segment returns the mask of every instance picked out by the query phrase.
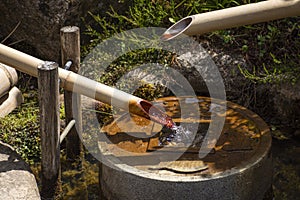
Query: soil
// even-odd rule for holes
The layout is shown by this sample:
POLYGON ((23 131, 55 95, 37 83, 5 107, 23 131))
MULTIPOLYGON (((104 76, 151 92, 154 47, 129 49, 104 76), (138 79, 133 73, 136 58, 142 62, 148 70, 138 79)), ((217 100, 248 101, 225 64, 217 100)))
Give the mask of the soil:
POLYGON ((300 191, 300 141, 294 138, 290 138, 292 139, 287 139, 283 140, 273 139, 272 147, 273 161, 274 170, 273 181, 273 189, 276 200, 286 200, 299 199, 300 191))

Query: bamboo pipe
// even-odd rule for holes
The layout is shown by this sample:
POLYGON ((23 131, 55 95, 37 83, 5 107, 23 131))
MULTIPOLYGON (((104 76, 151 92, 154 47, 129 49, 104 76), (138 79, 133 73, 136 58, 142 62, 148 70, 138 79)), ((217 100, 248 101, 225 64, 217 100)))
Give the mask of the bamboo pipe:
POLYGON ((175 38, 183 34, 188 35, 193 35, 207 33, 213 31, 224 29, 231 28, 239 26, 252 24, 274 20, 289 17, 300 15, 300 0, 270 0, 266 1, 233 7, 215 11, 188 16, 182 19, 176 23, 166 30, 162 36, 162 40, 167 41, 175 38))
MULTIPOLYGON (((172 127, 174 124, 170 117, 154 106, 149 102, 133 95, 124 92, 119 90, 97 82, 72 72, 59 68, 58 70, 60 81, 61 87, 69 91, 72 91, 97 100, 111 105, 122 109, 129 112, 152 120, 168 127, 172 127)), ((0 62, 15 68, 16 69, 32 76, 37 77, 38 73, 37 67, 46 61, 44 61, 19 51, 6 46, 0 43, 0 62)))
POLYGON ((12 68, 6 65, 0 63, 0 78, 1 82, 0 87, 0 97, 8 93, 9 89, 10 89, 17 83, 18 77, 17 72, 12 68))
POLYGON ((9 92, 7 97, 2 103, 2 98, 0 98, 0 118, 4 117, 10 113, 17 107, 23 103, 23 98, 22 93, 17 87, 13 87, 9 92))

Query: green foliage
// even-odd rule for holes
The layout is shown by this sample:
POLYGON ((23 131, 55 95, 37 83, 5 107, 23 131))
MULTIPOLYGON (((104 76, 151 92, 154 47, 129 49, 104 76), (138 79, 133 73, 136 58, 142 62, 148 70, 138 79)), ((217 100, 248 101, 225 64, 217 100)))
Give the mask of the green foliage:
POLYGON ((243 36, 239 38, 235 38, 234 47, 235 49, 238 44, 243 44, 241 48, 241 53, 244 54, 250 65, 255 66, 252 70, 243 69, 240 67, 241 72, 248 78, 256 82, 265 83, 273 83, 288 82, 295 83, 299 78, 300 67, 299 69, 300 51, 299 47, 300 45, 300 17, 295 17, 254 25, 250 27, 249 26, 236 29, 240 33, 248 33, 248 39, 243 36), (253 37, 249 37, 249 36, 253 35, 253 37))
MULTIPOLYGON (((299 16, 270 22, 217 31, 204 36, 216 43, 220 42, 223 47, 238 50, 244 55, 250 66, 254 66, 255 71, 251 71, 246 69, 240 69, 245 76, 256 82, 265 83, 285 81, 290 81, 295 82, 298 78, 300 53, 298 48, 300 44, 299 30, 300 24, 299 16)), ((109 17, 103 17, 90 13, 97 23, 96 27, 87 26, 86 34, 90 35, 92 39, 91 44, 85 48, 85 54, 97 44, 116 33, 133 28, 158 26, 166 28, 186 16, 194 14, 236 6, 244 4, 259 2, 256 0, 212 0, 207 1, 201 0, 170 0, 166 1, 158 0, 134 0, 128 11, 123 15, 118 14, 115 8, 111 8, 108 12, 109 17)), ((113 70, 107 72, 104 82, 110 84, 127 71, 134 68, 132 67, 138 63, 132 61, 136 57, 145 62, 148 58, 141 56, 127 55, 112 64, 110 68, 113 70), (119 73, 119 69, 124 73, 119 73)), ((147 54, 148 57, 152 54, 147 54)))
POLYGON ((145 84, 140 87, 134 92, 134 95, 139 96, 140 96, 145 99, 149 101, 151 101, 155 99, 156 98, 161 96, 161 90, 162 90, 160 85, 146 84, 145 84))
MULTIPOLYGON (((36 161, 40 160, 40 147, 39 126, 39 122, 38 115, 39 111, 37 102, 33 99, 29 97, 27 102, 22 105, 22 106, 17 108, 14 112, 4 118, 0 118, 0 140, 11 145, 22 157, 26 161, 31 164, 36 161)), ((35 94, 29 94, 32 95, 37 95, 35 94)))
MULTIPOLYGON (((23 96, 25 102, 11 113, 5 117, 0 119, 0 140, 12 146, 17 152, 27 163, 32 164, 40 161, 41 152, 40 148, 40 144, 39 117, 39 112, 38 95, 36 90, 32 90, 22 89, 23 96)), ((61 119, 65 118, 64 106, 61 106, 60 111, 60 115, 61 119)))
MULTIPOLYGON (((118 14, 115 8, 111 8, 111 10, 107 12, 109 16, 102 16, 90 13, 97 25, 87 25, 86 34, 91 37, 91 44, 83 48, 83 54, 87 55, 88 51, 104 40, 117 33, 130 29, 144 27, 169 27, 173 23, 188 15, 239 5, 245 3, 244 1, 224 0, 220 1, 210 0, 212 1, 196 0, 170 0, 166 1, 160 0, 134 0, 128 11, 123 15, 118 14)), ((159 63, 164 66, 171 62, 173 54, 160 50, 149 48, 151 49, 143 49, 136 51, 132 51, 118 58, 107 68, 104 74, 98 77, 100 75, 93 75, 94 79, 111 86, 125 74, 136 67, 145 63, 159 63)), ((221 34, 226 43, 231 43, 234 39, 229 32, 225 32, 221 34)), ((130 88, 132 83, 129 80, 121 89, 126 91, 126 88, 130 88)), ((140 92, 136 93, 141 97, 148 97, 140 92)), ((102 61, 105 60, 106 55, 101 54, 102 61)), ((120 48, 122 48, 122 39, 119 40, 120 48)), ((96 63, 100 56, 95 56, 95 61, 96 63)), ((87 68, 94 66, 83 66, 87 68)), ((147 94, 146 90, 142 90, 147 94)))
POLYGON ((124 23, 130 26, 126 28, 144 27, 153 26, 160 26, 163 21, 168 15, 166 7, 165 1, 160 0, 154 1, 144 0, 140 0, 138 1, 134 1, 133 6, 129 8, 128 12, 129 16, 119 15, 112 7, 112 11, 109 15, 114 18, 118 19, 120 23, 124 23))
MULTIPOLYGON (((86 34, 90 35, 93 38, 92 43, 98 43, 104 39, 111 36, 114 33, 135 28, 146 27, 168 27, 172 24, 186 16, 214 10, 226 8, 240 5, 251 2, 249 1, 239 0, 220 0, 222 1, 214 0, 207 1, 201 0, 169 0, 165 1, 161 0, 134 0, 131 7, 129 9, 124 15, 120 15, 114 8, 107 12, 109 17, 100 16, 99 14, 95 14, 91 13, 90 14, 98 24, 94 27, 90 26, 92 25, 87 25, 87 29, 86 34)), ((250 1, 253 2, 257 1, 250 1)))
POLYGON ((259 70, 259 72, 254 65, 252 72, 246 69, 244 69, 240 66, 238 66, 241 73, 247 78, 253 81, 254 82, 266 84, 267 83, 278 83, 278 84, 282 82, 287 81, 293 84, 298 80, 299 76, 300 75, 290 72, 281 73, 283 72, 281 71, 277 71, 282 67, 274 68, 273 67, 272 71, 267 69, 267 68, 264 63, 263 66, 263 71, 259 70))
POLYGON ((99 81, 109 85, 114 85, 114 83, 126 73, 138 66, 142 65, 146 63, 158 63, 162 65, 166 65, 170 60, 172 56, 172 54, 168 52, 162 50, 150 48, 148 49, 144 49, 140 50, 132 51, 129 53, 123 55, 118 58, 113 62, 111 64, 107 69, 105 74, 99 79, 99 81))

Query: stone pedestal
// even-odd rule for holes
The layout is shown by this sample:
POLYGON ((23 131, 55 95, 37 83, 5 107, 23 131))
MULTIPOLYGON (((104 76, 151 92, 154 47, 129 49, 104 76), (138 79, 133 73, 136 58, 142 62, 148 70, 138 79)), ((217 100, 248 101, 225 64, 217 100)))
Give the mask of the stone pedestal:
POLYGON ((225 122, 222 132, 213 147, 204 157, 200 156, 203 141, 198 143, 201 134, 203 138, 212 133, 208 127, 212 124, 211 115, 220 115, 212 111, 218 106, 212 103, 209 98, 199 97, 194 99, 183 97, 167 97, 156 100, 158 104, 163 106, 167 113, 172 117, 173 121, 181 125, 199 123, 196 136, 193 140, 194 145, 185 147, 181 144, 171 144, 164 146, 159 146, 157 140, 159 135, 163 134, 163 129, 159 132, 159 127, 143 118, 124 115, 113 122, 103 127, 100 136, 99 147, 102 157, 99 173, 99 177, 103 196, 108 199, 121 200, 154 200, 158 199, 173 200, 187 199, 192 200, 262 200, 271 187, 272 181, 271 135, 268 127, 259 116, 245 108, 227 101, 226 115, 222 114, 225 118, 225 122), (181 116, 183 110, 187 111, 191 102, 199 102, 200 114, 198 118, 190 116, 181 116), (204 163, 204 168, 195 169, 194 162, 199 162, 199 168, 204 163))

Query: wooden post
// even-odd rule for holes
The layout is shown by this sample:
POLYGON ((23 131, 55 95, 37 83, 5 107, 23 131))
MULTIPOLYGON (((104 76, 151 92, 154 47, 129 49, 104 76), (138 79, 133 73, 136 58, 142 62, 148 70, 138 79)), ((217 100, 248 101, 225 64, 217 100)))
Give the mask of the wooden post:
MULTIPOLYGON (((76 160, 80 161, 81 159, 82 143, 81 145, 80 137, 82 130, 82 126, 81 103, 81 96, 78 94, 72 94, 74 92, 64 91, 64 95, 65 113, 66 118, 65 120, 67 125, 73 118, 76 122, 76 126, 71 129, 66 138, 66 149, 67 159, 74 161, 76 160)), ((79 71, 80 65, 80 32, 78 27, 74 26, 63 27, 60 31, 61 41, 62 67, 68 60, 72 61, 72 64, 70 70, 76 73, 79 71)))
POLYGON ((59 137, 60 133, 59 102, 59 94, 58 71, 58 64, 53 62, 45 62, 38 66, 38 81, 40 116, 41 149, 42 155, 42 160, 41 164, 42 169, 41 180, 42 185, 41 192, 42 199, 54 199, 56 193, 57 193, 61 190, 60 181, 60 146, 59 137))

